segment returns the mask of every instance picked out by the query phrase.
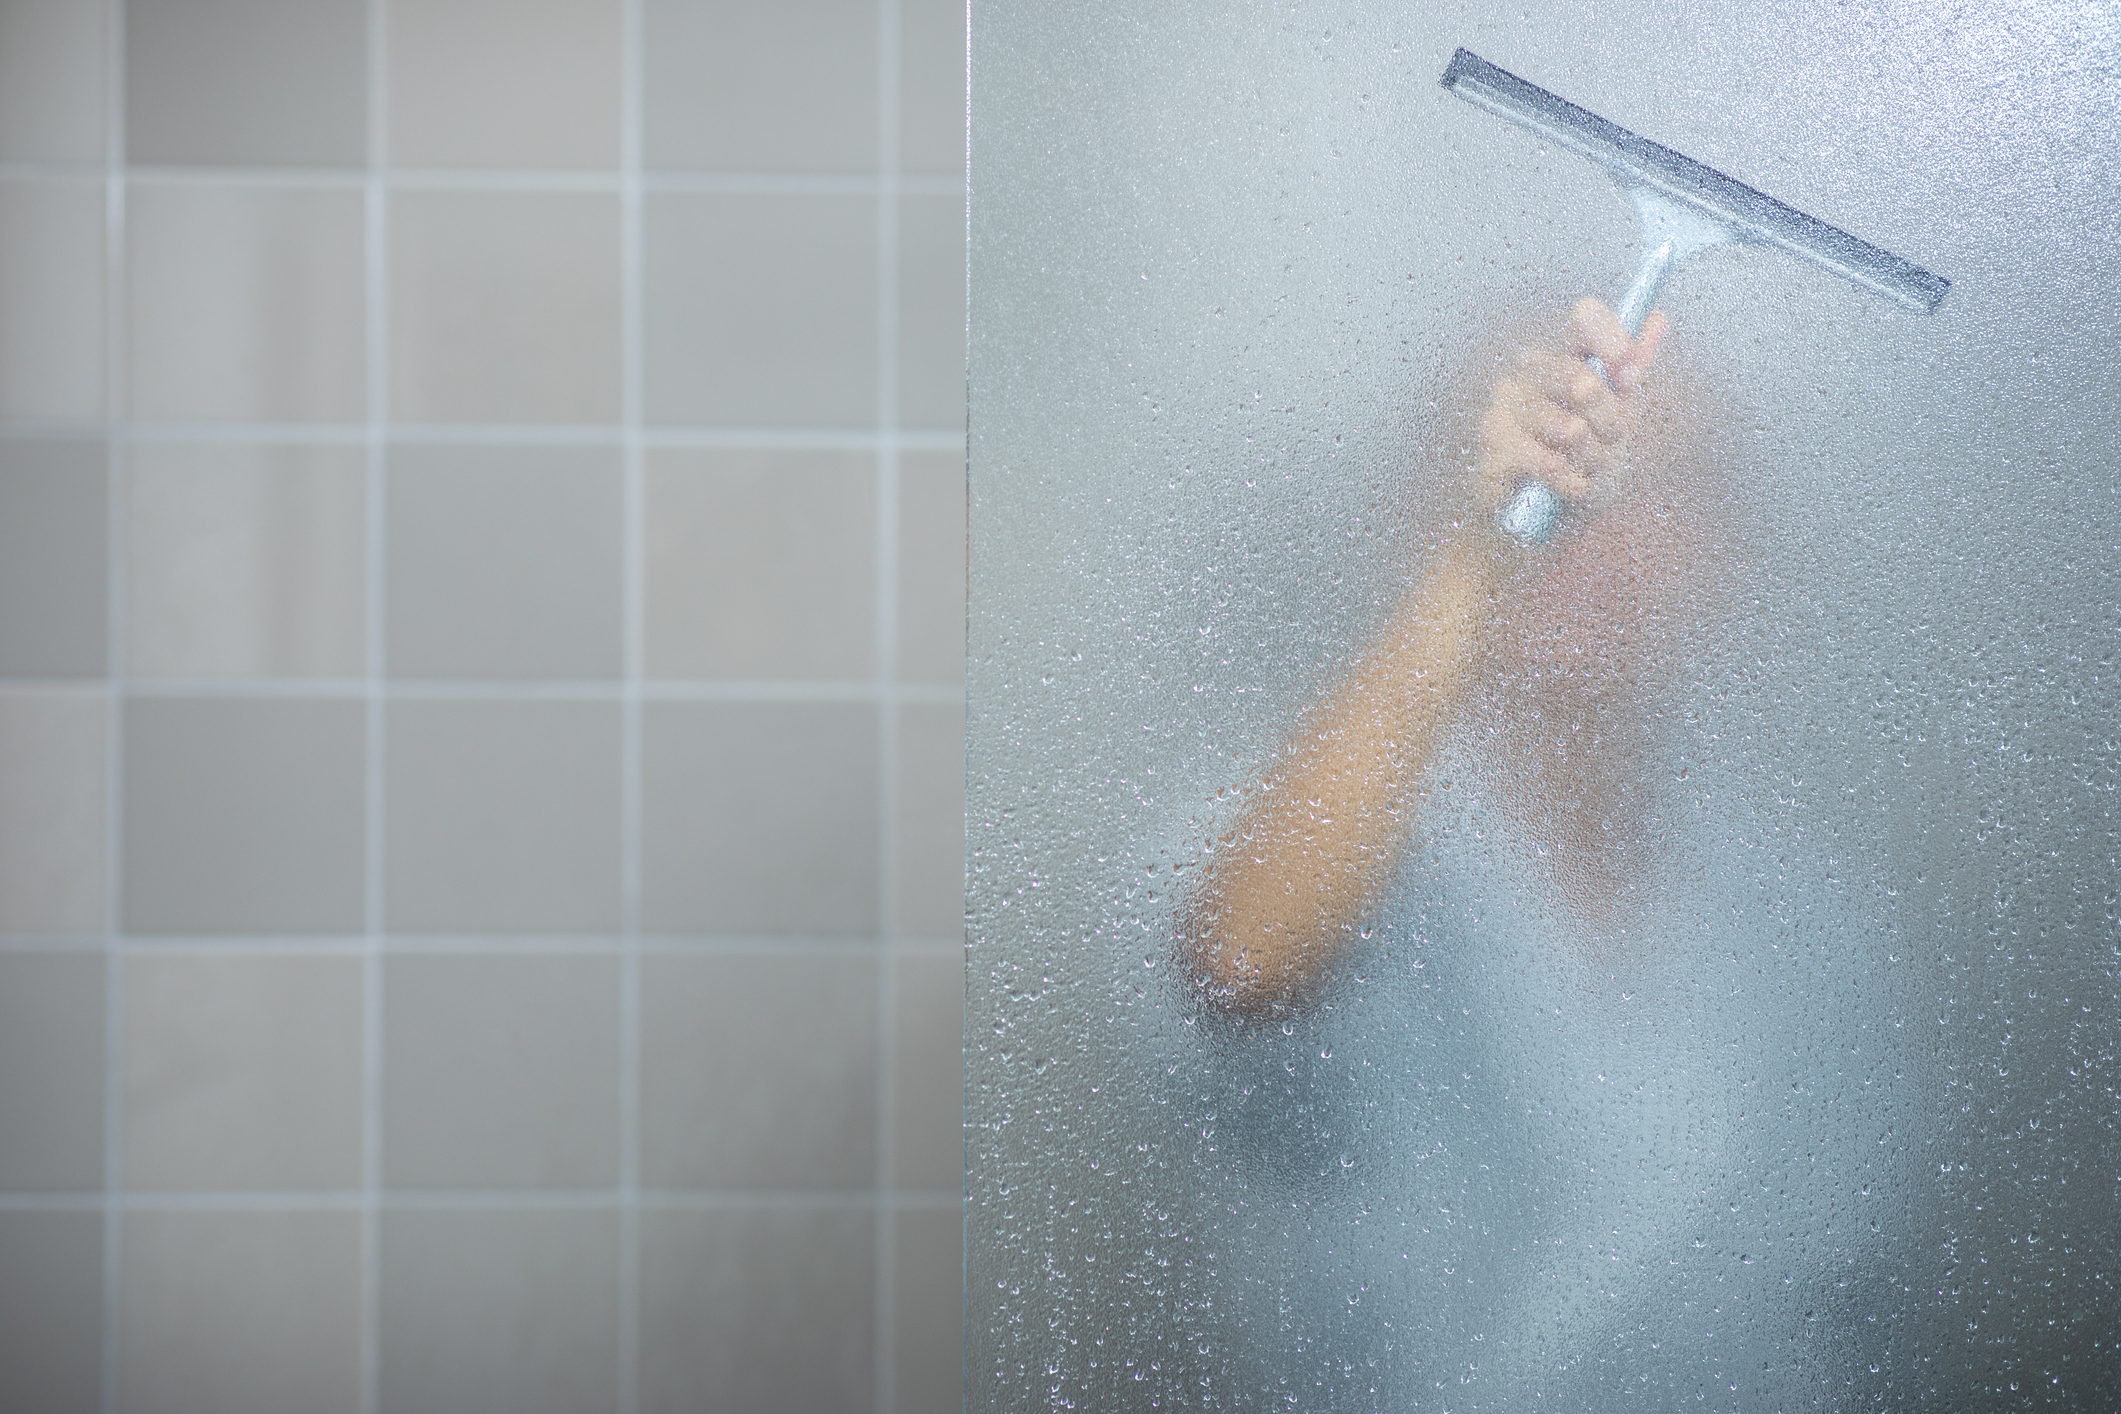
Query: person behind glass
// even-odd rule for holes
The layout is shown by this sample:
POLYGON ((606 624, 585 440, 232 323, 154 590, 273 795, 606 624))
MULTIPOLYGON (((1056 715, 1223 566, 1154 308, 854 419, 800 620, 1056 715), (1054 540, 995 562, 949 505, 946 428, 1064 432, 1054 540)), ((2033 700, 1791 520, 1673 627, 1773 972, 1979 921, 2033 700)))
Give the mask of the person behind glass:
POLYGON ((1657 805, 1645 783, 1652 741, 1647 702, 1699 610, 1688 605, 1719 556, 1712 509, 1692 479, 1699 435, 1672 435, 1681 415, 1644 386, 1668 323, 1654 312, 1633 338, 1603 302, 1582 299, 1558 342, 1524 350, 1494 387, 1479 428, 1469 507, 1376 640, 1299 719, 1296 733, 1264 773, 1228 835, 1217 844, 1180 928, 1195 974, 1211 1001, 1237 1014, 1261 1015, 1301 1001, 1361 935, 1365 919, 1419 831, 1428 775, 1454 722, 1485 719, 1475 749, 1489 754, 1497 802, 1541 839, 1547 892, 1586 952, 1622 947, 1656 869, 1657 805), (1497 515, 1524 482, 1541 481, 1571 503, 1568 524, 1552 547, 1526 547, 1499 528, 1497 515))

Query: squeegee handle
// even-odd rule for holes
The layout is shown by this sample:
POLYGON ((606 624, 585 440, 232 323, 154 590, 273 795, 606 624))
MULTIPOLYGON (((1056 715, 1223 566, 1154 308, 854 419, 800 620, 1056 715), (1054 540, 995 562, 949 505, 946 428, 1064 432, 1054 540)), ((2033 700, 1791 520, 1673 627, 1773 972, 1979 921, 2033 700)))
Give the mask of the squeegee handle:
POLYGON ((1678 251, 1674 242, 1666 241, 1645 250, 1634 280, 1614 308, 1617 317, 1631 338, 1637 336, 1652 309, 1666 279, 1674 267, 1678 251))
MULTIPOLYGON (((1520 485, 1498 519, 1504 531, 1528 545, 1550 542, 1559 530, 1567 506, 1563 498, 1542 482, 1528 480, 1520 485)), ((1680 253, 1675 242, 1668 240, 1647 247, 1633 282, 1614 309, 1630 338, 1638 335, 1680 253)), ((1607 370, 1594 354, 1585 361, 1603 377, 1607 370)))

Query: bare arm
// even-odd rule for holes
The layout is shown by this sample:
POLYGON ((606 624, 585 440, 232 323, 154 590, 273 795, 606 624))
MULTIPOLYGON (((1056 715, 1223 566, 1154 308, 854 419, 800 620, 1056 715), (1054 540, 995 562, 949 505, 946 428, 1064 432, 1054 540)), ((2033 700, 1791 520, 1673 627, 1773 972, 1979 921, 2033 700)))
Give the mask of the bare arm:
POLYGON ((1420 780, 1468 680, 1492 606, 1510 590, 1508 570, 1517 552, 1486 520, 1525 479, 1540 479, 1574 503, 1607 504, 1623 475, 1634 393, 1664 331, 1662 316, 1653 315, 1639 339, 1630 339, 1607 307, 1588 299, 1575 308, 1565 349, 1527 350, 1514 373, 1498 383, 1483 422, 1473 492, 1480 513, 1447 547, 1397 611, 1384 634, 1326 698, 1309 709, 1216 857, 1187 921, 1187 941, 1212 993, 1240 1012, 1257 1012, 1302 993, 1331 962, 1410 839, 1420 780), (1611 383, 1583 363, 1588 353, 1603 359, 1611 383))

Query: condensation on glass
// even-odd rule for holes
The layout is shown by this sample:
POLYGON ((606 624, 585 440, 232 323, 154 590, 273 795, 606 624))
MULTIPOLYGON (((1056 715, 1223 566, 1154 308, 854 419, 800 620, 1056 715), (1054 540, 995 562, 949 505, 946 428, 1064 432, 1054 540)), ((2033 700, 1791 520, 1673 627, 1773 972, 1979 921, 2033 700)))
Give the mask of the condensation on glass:
POLYGON ((2105 1409, 2121 1399, 2121 971, 2121 581, 2117 581, 2121 13, 2108 4, 1749 6, 1063 5, 1000 0, 973 6, 966 1394, 969 1409, 2105 1409), (1483 419, 1522 348, 1551 348, 1575 299, 1618 294, 1636 261, 1634 214, 1601 170, 1444 93, 1436 79, 1458 45, 1952 279, 1950 298, 1925 318, 1773 250, 1714 251, 1672 281, 1641 444, 1675 468, 1619 559, 1536 549, 1488 590, 1489 633, 1400 799, 1406 838, 1315 981, 1261 1005, 1235 1006, 1203 962, 1202 923, 1274 780, 1456 547, 1496 531, 1467 505, 1483 419))

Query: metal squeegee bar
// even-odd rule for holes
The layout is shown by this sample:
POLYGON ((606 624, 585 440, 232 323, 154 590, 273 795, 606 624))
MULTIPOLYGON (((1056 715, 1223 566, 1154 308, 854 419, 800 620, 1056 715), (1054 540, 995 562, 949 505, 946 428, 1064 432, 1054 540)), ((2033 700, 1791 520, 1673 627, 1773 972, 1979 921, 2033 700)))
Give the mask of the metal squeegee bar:
POLYGON ((1460 97, 1606 165, 1622 183, 1646 185, 1701 210, 1730 229, 1735 239, 1776 245, 1925 314, 1933 310, 1950 288, 1950 281, 1739 182, 1710 167, 1630 131, 1506 71, 1461 47, 1455 53, 1440 82, 1460 97))

